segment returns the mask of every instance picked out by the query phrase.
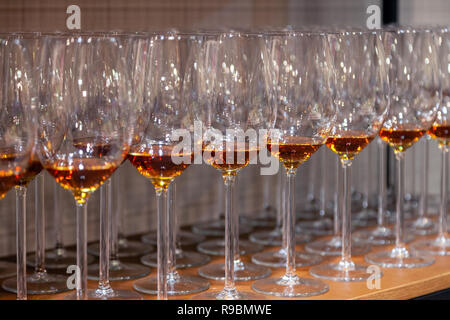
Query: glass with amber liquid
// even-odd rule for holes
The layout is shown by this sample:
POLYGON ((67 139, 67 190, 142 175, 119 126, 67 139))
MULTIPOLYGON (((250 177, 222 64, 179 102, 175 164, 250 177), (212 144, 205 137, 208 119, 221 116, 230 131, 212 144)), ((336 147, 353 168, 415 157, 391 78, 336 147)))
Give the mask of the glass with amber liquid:
MULTIPOLYGON (((351 258, 352 253, 351 220, 351 164, 354 159, 375 137, 362 130, 348 130, 340 133, 331 135, 326 142, 327 147, 339 156, 341 167, 337 169, 342 171, 339 192, 339 214, 341 217, 341 238, 339 242, 324 245, 332 248, 336 247, 341 248, 341 258, 338 263, 334 263, 322 265, 311 268, 310 273, 318 277, 335 281, 362 281, 366 279, 371 275, 367 273, 367 267, 363 265, 355 264, 351 258)), ((357 251, 368 251, 368 246, 358 245, 357 251)))

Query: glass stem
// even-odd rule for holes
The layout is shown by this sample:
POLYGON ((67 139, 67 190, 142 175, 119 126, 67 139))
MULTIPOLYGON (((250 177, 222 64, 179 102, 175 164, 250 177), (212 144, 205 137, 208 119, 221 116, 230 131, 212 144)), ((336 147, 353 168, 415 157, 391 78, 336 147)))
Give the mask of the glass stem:
POLYGON ((168 278, 173 280, 177 276, 176 265, 176 247, 175 218, 176 212, 175 207, 176 185, 173 181, 169 187, 168 204, 168 228, 169 246, 168 251, 169 249, 168 260, 168 278))
POLYGON ((112 289, 109 282, 109 268, 110 260, 109 262, 110 252, 110 232, 109 225, 111 217, 111 210, 109 200, 111 196, 111 182, 109 178, 100 189, 100 242, 99 265, 99 279, 98 290, 102 294, 106 294, 112 292, 112 289))
POLYGON ((448 158, 448 146, 441 144, 440 147, 442 152, 441 175, 441 196, 440 211, 438 233, 438 239, 444 243, 446 242, 447 236, 447 193, 448 189, 447 186, 448 176, 447 172, 448 158))
POLYGON ((276 218, 277 216, 275 231, 277 231, 281 232, 282 230, 283 213, 282 212, 283 203, 282 194, 283 194, 282 189, 282 177, 283 175, 281 170, 279 170, 277 176, 277 182, 278 186, 277 191, 278 192, 277 197, 277 213, 276 218))
POLYGON ((368 209, 369 207, 370 188, 371 184, 371 178, 370 174, 372 169, 372 149, 370 143, 367 148, 367 155, 366 180, 364 184, 363 195, 362 193, 363 201, 362 203, 363 209, 368 209))
POLYGON ((340 267, 344 270, 354 270, 354 264, 351 258, 351 191, 351 161, 347 160, 341 160, 343 172, 342 187, 339 189, 342 190, 342 196, 340 200, 342 221, 342 235, 341 233, 342 241, 342 246, 341 259, 339 263, 340 267))
POLYGON ((405 158, 404 152, 394 152, 397 160, 397 188, 396 211, 396 245, 394 250, 405 250, 404 237, 404 210, 403 208, 405 195, 404 184, 405 158))
POLYGON ((324 148, 321 152, 319 149, 320 163, 320 169, 321 167, 320 174, 321 179, 320 188, 320 208, 319 213, 320 217, 324 217, 326 213, 326 185, 327 181, 326 164, 326 159, 325 150, 324 148))
POLYGON ((336 190, 334 198, 334 236, 339 238, 340 232, 340 192, 341 188, 340 184, 342 180, 342 166, 341 168, 339 157, 336 163, 336 180, 335 182, 336 186, 336 190))
POLYGON ((287 257, 286 272, 285 277, 292 279, 296 277, 295 250, 295 181, 296 169, 287 169, 286 172, 287 176, 285 193, 286 191, 286 211, 285 218, 286 230, 286 241, 287 239, 286 248, 287 257))
POLYGON ((429 156, 429 143, 428 136, 426 136, 424 140, 423 163, 421 178, 422 183, 421 184, 421 194, 420 201, 419 218, 424 218, 426 215, 428 207, 428 178, 429 156))
POLYGON ((379 168, 378 191, 378 209, 377 222, 379 227, 383 227, 385 222, 386 193, 386 148, 384 144, 381 139, 378 140, 379 164, 378 162, 379 168))
POLYGON ((27 298, 26 254, 26 198, 27 188, 23 186, 16 186, 16 239, 17 261, 16 265, 17 267, 17 300, 26 300, 27 298))
POLYGON ((233 296, 236 294, 236 291, 234 273, 235 250, 236 248, 235 244, 236 236, 235 234, 236 230, 234 226, 234 221, 235 217, 234 212, 234 195, 235 175, 230 174, 224 174, 223 176, 225 191, 225 260, 225 283, 224 290, 228 295, 233 296))
MULTIPOLYGON (((109 223, 110 231, 110 264, 115 265, 119 264, 118 252, 119 248, 118 229, 118 221, 119 209, 117 206, 113 211, 112 204, 112 197, 107 197, 107 201, 109 202, 107 206, 111 212, 110 213, 110 225, 109 223)), ((109 193, 112 194, 112 189, 115 185, 114 180, 115 177, 112 177, 108 180, 112 181, 109 183, 111 184, 109 193)), ((115 193, 115 198, 119 198, 120 196, 116 188, 115 193)))
POLYGON ((42 173, 36 177, 35 182, 35 222, 36 228, 35 232, 36 250, 35 273, 38 274, 46 274, 45 265, 45 220, 44 187, 44 174, 42 173))
POLYGON ((55 250, 57 255, 62 256, 64 253, 64 248, 62 236, 62 213, 60 205, 60 196, 61 196, 59 184, 55 181, 54 184, 54 218, 53 216, 54 222, 54 226, 55 246, 55 250))
POLYGON ((76 288, 77 300, 87 300, 87 202, 83 201, 83 202, 76 202, 77 214, 77 269, 76 288))
POLYGON ((271 176, 262 176, 263 182, 263 212, 262 217, 264 217, 268 216, 268 214, 270 207, 271 187, 270 189, 271 181, 271 176))
POLYGON ((160 188, 156 188, 157 208, 157 287, 158 293, 157 295, 159 300, 168 300, 167 276, 168 252, 167 253, 169 239, 167 234, 168 198, 168 189, 160 188))
MULTIPOLYGON (((234 255, 235 271, 242 267, 242 262, 240 258, 239 237, 239 213, 235 206, 235 201, 234 199, 235 195, 233 195, 233 199, 232 206, 233 204, 232 212, 234 216, 233 217, 233 223, 232 225, 234 229, 233 235, 234 237, 234 242, 233 240, 234 246, 234 255)), ((233 192, 235 192, 234 189, 233 187, 233 192)), ((236 176, 235 179, 237 179, 236 176)))
POLYGON ((286 215, 288 214, 287 211, 287 201, 289 201, 287 197, 287 189, 286 187, 287 183, 287 179, 285 175, 283 175, 283 177, 281 186, 281 201, 282 205, 281 205, 282 227, 282 245, 280 250, 286 255, 287 255, 287 220, 286 215))

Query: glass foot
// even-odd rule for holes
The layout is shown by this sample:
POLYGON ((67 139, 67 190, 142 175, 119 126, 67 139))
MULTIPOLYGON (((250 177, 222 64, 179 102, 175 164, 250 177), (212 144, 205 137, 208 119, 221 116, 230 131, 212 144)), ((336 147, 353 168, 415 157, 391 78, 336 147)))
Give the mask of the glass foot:
POLYGON ((16 265, 15 263, 4 261, 0 261, 0 278, 6 278, 11 277, 15 275, 17 270, 16 265))
POLYGON ((304 233, 311 234, 317 236, 322 236, 329 235, 333 234, 333 220, 332 220, 328 218, 322 218, 322 219, 310 221, 303 221, 299 222, 296 226, 296 232, 301 234, 304 233))
MULTIPOLYGON (((373 273, 368 270, 369 266, 361 265, 336 263, 315 266, 310 269, 310 274, 316 277, 328 280, 337 281, 349 282, 356 281, 364 281, 371 277, 375 277, 373 273)), ((382 276, 381 272, 375 276, 376 279, 382 276)))
MULTIPOLYGON (((154 251, 155 249, 154 247, 148 244, 134 241, 130 241, 122 239, 123 240, 119 240, 119 248, 117 256, 120 258, 138 257, 154 251)), ((88 245, 88 253, 98 257, 99 255, 99 242, 88 245)))
MULTIPOLYGON (((251 242, 263 245, 272 246, 278 246, 282 245, 282 235, 280 229, 276 229, 269 231, 261 231, 250 234, 249 239, 251 242)), ((306 243, 312 240, 312 235, 304 233, 305 232, 301 232, 295 234, 295 240, 296 244, 306 243)))
POLYGON ((228 290, 224 289, 221 291, 210 291, 199 294, 191 298, 191 300, 266 300, 265 296, 255 293, 251 292, 232 290, 228 290))
MULTIPOLYGON (((207 254, 212 255, 225 256, 225 247, 224 240, 209 240, 199 244, 196 249, 201 252, 207 254)), ((239 243, 239 254, 244 255, 251 254, 259 252, 263 250, 263 246, 261 245, 249 242, 250 241, 241 240, 239 243)))
MULTIPOLYGON (((365 243, 371 245, 381 245, 394 244, 396 239, 394 231, 390 228, 386 227, 378 227, 371 230, 362 230, 358 231, 353 234, 353 241, 358 242, 365 243)), ((404 235, 404 241, 407 243, 413 241, 415 237, 412 234, 408 233, 404 235)))
POLYGON ((376 210, 369 208, 365 208, 360 211, 352 215, 352 225, 358 227, 364 227, 375 226, 377 223, 377 216, 378 214, 376 210))
MULTIPOLYGON (((62 275, 43 273, 35 273, 27 277, 27 294, 31 295, 44 294, 55 294, 60 292, 69 291, 69 289, 67 286, 67 277, 62 275)), ((17 293, 17 278, 15 277, 4 280, 2 284, 2 288, 8 292, 17 293)))
MULTIPOLYGON (((341 255, 342 247, 341 237, 334 237, 328 240, 319 240, 306 244, 305 247, 306 251, 324 256, 337 256, 341 255)), ((353 241, 352 242, 352 255, 361 255, 369 252, 371 248, 370 245, 353 241)))
MULTIPOLYGON (((110 261, 109 280, 112 281, 120 281, 136 279, 141 278, 147 276, 150 272, 149 268, 138 264, 130 263, 125 263, 118 261, 110 261)), ((99 280, 99 265, 95 264, 88 267, 88 280, 99 280)))
MULTIPOLYGON (((271 274, 271 270, 269 268, 250 263, 240 261, 235 263, 235 281, 247 281, 265 278, 271 274)), ((221 263, 215 263, 217 264, 212 264, 199 268, 198 273, 199 275, 208 279, 217 280, 225 280, 225 265, 221 263)))
POLYGON ((440 237, 433 240, 422 240, 415 243, 411 246, 413 250, 414 250, 421 253, 435 255, 443 256, 446 255, 450 255, 450 238, 442 237, 440 237))
POLYGON ((436 234, 438 229, 438 226, 436 222, 427 217, 420 217, 412 221, 410 221, 406 222, 405 226, 407 230, 409 230, 413 233, 419 235, 425 235, 436 234))
MULTIPOLYGON (((252 262, 256 264, 272 268, 278 268, 285 267, 287 262, 285 250, 278 250, 276 251, 264 252, 258 253, 252 256, 252 262)), ((303 252, 296 251, 295 256, 296 267, 301 267, 310 266, 318 264, 322 262, 322 257, 317 255, 303 252)))
MULTIPOLYGON (((87 300, 143 300, 143 296, 136 292, 129 290, 116 289, 106 290, 108 291, 98 289, 94 290, 90 289, 87 292, 87 300)), ((67 294, 64 298, 64 300, 77 300, 76 291, 67 294)))
MULTIPOLYGON (((178 231, 177 236, 177 243, 178 243, 182 246, 187 246, 194 245, 201 242, 205 240, 205 236, 185 231, 178 231)), ((154 245, 157 245, 157 236, 156 232, 154 232, 142 236, 141 239, 142 242, 154 245)))
MULTIPOLYGON (((175 276, 171 275, 168 279, 167 283, 168 285, 168 295, 183 295, 201 292, 209 289, 210 285, 208 281, 199 277, 187 276, 176 274, 175 276)), ((133 285, 133 288, 138 291, 147 294, 153 295, 157 295, 157 276, 153 276, 148 278, 136 281, 133 285)))
POLYGON ((284 276, 280 278, 272 278, 260 280, 253 283, 252 287, 256 292, 281 297, 305 297, 318 295, 326 293, 329 289, 329 286, 325 283, 319 280, 302 278, 296 276, 284 276))
POLYGON ((421 253, 413 252, 408 251, 406 248, 395 248, 389 251, 385 251, 377 252, 366 255, 365 260, 370 263, 379 265, 386 268, 413 268, 424 267, 430 265, 434 263, 434 259, 430 256, 421 253))
MULTIPOLYGON (((223 219, 220 220, 212 221, 197 224, 192 227, 192 231, 196 234, 207 236, 214 236, 221 237, 225 235, 225 223, 223 219)), ((253 228, 246 224, 239 224, 239 235, 243 235, 247 234, 251 232, 253 228)))
POLYGON ((240 221, 253 227, 275 227, 277 222, 276 211, 275 209, 271 208, 267 208, 262 210, 262 213, 258 211, 257 215, 253 216, 240 216, 240 221))
MULTIPOLYGON (((54 270, 61 269, 66 269, 70 265, 76 265, 76 252, 71 251, 64 249, 54 249, 46 251, 45 261, 45 265, 46 269, 50 269, 54 270)), ((33 254, 27 257, 27 266, 31 267, 35 267, 35 255, 33 254)), ((87 255, 88 264, 92 264, 96 259, 91 255, 87 255)))
MULTIPOLYGON (((176 268, 179 269, 187 268, 204 265, 210 261, 210 257, 207 255, 195 252, 187 251, 182 251, 176 254, 176 268)), ((140 258, 141 263, 147 266, 153 267, 157 268, 157 253, 153 253, 144 256, 140 258)))

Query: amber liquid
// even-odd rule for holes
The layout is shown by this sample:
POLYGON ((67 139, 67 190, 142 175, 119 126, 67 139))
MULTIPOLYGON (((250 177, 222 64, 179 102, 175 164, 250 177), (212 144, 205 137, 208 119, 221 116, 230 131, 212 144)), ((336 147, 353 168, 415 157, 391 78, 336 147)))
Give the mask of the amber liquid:
POLYGON ((337 154, 343 160, 351 160, 369 144, 375 137, 360 133, 357 131, 353 132, 349 131, 342 135, 336 136, 331 136, 327 138, 326 144, 331 150, 337 154))
POLYGON ((425 134, 426 130, 418 129, 406 129, 408 128, 400 129, 386 129, 382 128, 379 134, 382 140, 386 141, 393 149, 394 147, 395 152, 402 152, 406 150, 410 147, 416 142, 425 134))
POLYGON ((167 189, 174 178, 178 176, 189 166, 192 161, 193 155, 192 153, 186 154, 177 154, 177 156, 188 156, 190 159, 189 163, 182 162, 178 164, 173 162, 172 155, 173 145, 161 145, 155 144, 143 150, 135 151, 130 152, 127 157, 137 170, 144 176, 150 179, 155 188, 160 188, 167 189))
POLYGON ((434 139, 438 140, 440 144, 445 145, 450 145, 450 125, 444 124, 434 124, 431 129, 428 130, 428 134, 434 139))
MULTIPOLYGON (((29 163, 27 168, 23 168, 17 167, 16 170, 21 173, 19 175, 15 175, 16 180, 14 185, 19 186, 27 186, 43 169, 43 167, 38 159, 36 155, 33 155, 29 163)), ((18 161, 19 156, 15 153, 6 153, 2 155, 2 162, 14 162, 18 161)))
POLYGON ((213 145, 203 145, 202 149, 203 151, 203 157, 206 162, 213 167, 221 171, 223 175, 236 175, 238 171, 248 165, 250 158, 250 150, 247 144, 243 143, 244 144, 235 144, 232 149, 230 146, 227 151, 227 148, 225 144, 223 147, 218 148, 213 145))
POLYGON ((116 169, 118 165, 107 163, 98 159, 72 159, 69 165, 66 161, 62 162, 56 162, 47 166, 46 167, 47 171, 52 175, 61 186, 73 192, 75 199, 79 202, 83 202, 87 200, 90 194, 94 191, 108 179, 116 169))
POLYGON ((0 171, 0 199, 2 199, 11 188, 15 185, 17 180, 15 175, 14 172, 10 171, 0 171))
POLYGON ((267 145, 268 149, 274 157, 278 158, 285 168, 290 169, 294 169, 304 162, 310 158, 312 154, 316 152, 322 145, 316 142, 312 139, 304 137, 291 137, 282 142, 272 142, 269 140, 267 145))
POLYGON ((36 160, 32 160, 31 164, 29 166, 25 171, 25 172, 21 174, 17 177, 17 181, 16 185, 21 186, 26 186, 43 170, 43 166, 41 165, 40 161, 36 160))
POLYGON ((78 149, 83 151, 83 153, 98 158, 103 157, 111 153, 113 150, 112 144, 105 139, 99 138, 77 138, 79 139, 74 139, 73 143, 74 147, 78 149))

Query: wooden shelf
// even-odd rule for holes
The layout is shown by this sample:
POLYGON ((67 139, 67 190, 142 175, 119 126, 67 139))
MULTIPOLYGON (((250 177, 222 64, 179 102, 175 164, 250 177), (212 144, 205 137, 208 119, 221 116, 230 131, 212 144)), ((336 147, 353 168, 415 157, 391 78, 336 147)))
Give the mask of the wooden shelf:
MULTIPOLYGON (((354 300, 381 299, 409 299, 445 289, 450 288, 450 257, 436 257, 436 262, 432 265, 424 268, 402 269, 382 269, 384 274, 380 281, 381 289, 368 289, 366 282, 336 282, 323 280, 330 285, 330 289, 326 294, 308 298, 300 298, 296 300, 321 300, 350 299, 354 300)), ((29 300, 37 300, 48 299, 53 300, 64 299, 65 293, 51 295, 30 295, 29 300)), ((112 282, 113 288, 127 289, 132 290, 133 281, 112 282)), ((248 282, 237 282, 238 290, 251 290, 252 281, 248 282)), ((210 290, 220 290, 223 286, 223 282, 217 281, 210 281, 211 285, 210 290)), ((180 274, 191 275, 197 275, 197 267, 184 270, 180 270, 180 274)), ((297 269, 299 276, 312 278, 308 272, 308 267, 297 269)), ((15 295, 0 291, 0 299, 15 299, 15 295)), ((281 269, 272 269, 272 277, 281 276, 285 270, 281 269)), ((363 256, 357 256, 353 258, 356 263, 366 264, 363 256)), ((223 262, 223 258, 219 257, 212 257, 211 263, 218 263, 223 262)), ((385 250, 392 247, 383 246, 381 247, 375 247, 371 252, 385 250)), ((190 299, 192 295, 170 297, 170 299, 190 299)), ((89 288, 95 289, 97 284, 95 281, 88 281, 89 288)), ((156 296, 144 295, 145 300, 154 300, 156 296)), ((339 260, 337 258, 327 258, 323 263, 339 260)), ((124 261, 133 262, 138 262, 138 259, 123 259, 124 261)), ((156 269, 152 268, 150 276, 155 275, 156 269)), ((267 296, 267 298, 273 300, 282 298, 267 296)), ((244 255, 243 260, 249 261, 249 257, 244 255)), ((302 251, 303 247, 299 245, 297 249, 302 251)), ((273 247, 265 250, 274 250, 277 248, 273 247)), ((192 250, 195 248, 189 248, 186 250, 192 250)), ((418 237, 421 239, 427 238, 425 237, 418 237)))

